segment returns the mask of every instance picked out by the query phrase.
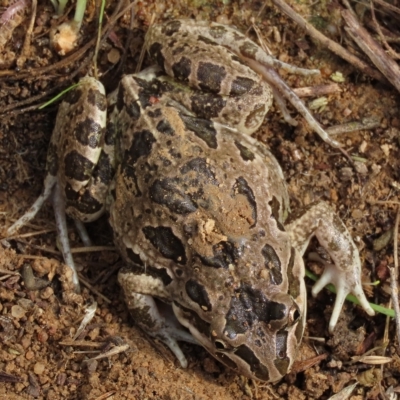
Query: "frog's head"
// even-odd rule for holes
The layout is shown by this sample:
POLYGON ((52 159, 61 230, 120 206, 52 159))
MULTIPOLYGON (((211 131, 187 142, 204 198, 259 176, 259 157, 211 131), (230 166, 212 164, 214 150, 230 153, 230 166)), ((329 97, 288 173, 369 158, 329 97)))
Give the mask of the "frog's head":
MULTIPOLYGON (((189 308, 174 301, 174 311, 181 324, 188 328, 193 336, 217 359, 240 374, 267 382, 275 382, 284 376, 290 369, 296 356, 302 338, 304 327, 305 301, 305 288, 300 267, 299 272, 295 271, 289 277, 286 291, 267 291, 256 283, 242 282, 234 288, 226 302, 221 300, 224 296, 220 292, 219 301, 210 301, 207 306, 202 305, 204 312, 200 312, 193 307, 189 308), (211 312, 211 318, 207 318, 211 312)), ((201 290, 199 283, 192 282, 192 291, 200 296, 201 290)), ((301 256, 296 257, 299 261, 303 266, 301 256)), ((294 261, 293 266, 298 265, 294 261)))

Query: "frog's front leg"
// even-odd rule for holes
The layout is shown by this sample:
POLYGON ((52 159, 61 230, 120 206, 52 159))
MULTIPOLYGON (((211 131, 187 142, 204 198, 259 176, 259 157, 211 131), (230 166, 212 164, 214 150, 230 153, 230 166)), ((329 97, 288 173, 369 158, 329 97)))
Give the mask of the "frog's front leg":
POLYGON ((328 251, 334 263, 326 265, 324 272, 312 289, 313 296, 316 296, 327 284, 332 283, 336 288, 337 294, 331 318, 329 324, 329 331, 332 332, 337 322, 342 307, 346 297, 350 293, 354 294, 357 298, 362 306, 369 315, 374 315, 374 312, 367 300, 362 288, 361 279, 361 263, 358 250, 348 230, 342 221, 326 202, 321 202, 312 204, 306 208, 295 214, 290 216, 285 226, 291 237, 293 246, 303 255, 312 236, 316 236, 321 245, 328 251))
MULTIPOLYGON (((99 217, 103 211, 109 183, 113 175, 114 165, 112 131, 106 131, 106 123, 107 103, 104 89, 102 84, 93 78, 86 77, 82 79, 77 87, 71 91, 60 105, 47 156, 47 174, 42 193, 31 208, 17 221, 8 229, 7 234, 11 235, 33 218, 40 209, 46 199, 51 198, 56 218, 57 231, 60 241, 64 260, 73 270, 73 283, 75 290, 79 292, 79 283, 69 243, 66 222, 66 213, 75 220, 86 222, 92 221, 99 217)), ((82 233, 82 224, 78 232, 82 233)), ((88 243, 86 237, 83 243, 88 243)))
POLYGON ((156 303, 153 297, 158 296, 164 291, 160 287, 163 283, 144 273, 135 273, 130 267, 126 267, 120 270, 118 277, 119 282, 124 291, 126 303, 132 317, 140 328, 147 334, 160 340, 167 345, 177 358, 183 368, 187 368, 187 361, 177 341, 185 341, 194 344, 199 344, 190 333, 184 330, 173 313, 170 305, 160 302, 156 303), (145 294, 137 293, 138 290, 147 293, 145 294))

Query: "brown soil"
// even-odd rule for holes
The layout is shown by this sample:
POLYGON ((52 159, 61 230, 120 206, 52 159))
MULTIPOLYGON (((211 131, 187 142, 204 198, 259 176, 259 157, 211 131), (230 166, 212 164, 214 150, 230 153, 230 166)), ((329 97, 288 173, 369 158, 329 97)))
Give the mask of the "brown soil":
MULTIPOLYGON (((59 284, 66 277, 56 243, 54 218, 50 206, 45 206, 35 219, 19 233, 30 234, 0 241, 0 383, 0 399, 251 399, 325 399, 358 380, 352 399, 375 399, 390 387, 399 388, 399 360, 393 323, 389 325, 387 349, 372 353, 392 357, 393 362, 384 366, 363 364, 351 358, 383 344, 386 319, 381 315, 371 318, 357 307, 346 304, 334 335, 328 336, 327 325, 334 296, 325 290, 316 300, 309 297, 306 333, 294 371, 277 384, 273 385, 243 379, 217 362, 203 348, 182 344, 190 365, 184 371, 171 354, 162 344, 153 341, 135 327, 126 310, 115 277, 121 263, 116 253, 111 250, 74 255, 81 274, 97 292, 84 287, 81 296, 74 296, 59 284), (51 286, 38 290, 28 290, 18 271, 26 264, 32 266, 36 275, 52 279, 51 286), (72 341, 87 308, 94 300, 98 304, 95 316, 76 341, 72 341)), ((138 61, 144 35, 153 12, 157 21, 177 17, 194 18, 232 24, 244 31, 250 26, 252 17, 272 51, 281 60, 308 68, 318 68, 323 72, 321 78, 286 77, 293 88, 331 83, 330 74, 339 70, 346 80, 340 84, 341 91, 327 96, 328 104, 313 113, 325 127, 373 117, 380 123, 373 129, 341 135, 338 139, 349 154, 358 157, 355 167, 338 151, 323 143, 297 115, 299 126, 295 129, 282 122, 280 114, 272 108, 258 137, 270 147, 280 162, 286 174, 293 209, 321 200, 330 201, 345 222, 359 246, 367 282, 380 279, 381 285, 365 289, 376 302, 385 305, 389 302, 388 268, 394 264, 392 238, 379 249, 373 247, 375 240, 394 226, 395 206, 390 204, 375 204, 376 200, 397 201, 399 186, 399 138, 400 126, 398 93, 361 75, 348 64, 312 42, 301 31, 273 8, 267 7, 261 17, 256 17, 262 2, 225 2, 171 0, 167 2, 140 2, 131 24, 133 35, 129 35, 130 13, 126 12, 113 28, 110 38, 103 43, 98 59, 99 69, 107 86, 113 89, 122 73, 133 72, 138 61), (121 68, 118 63, 128 40, 127 57, 121 68)), ((29 8, 9 24, 8 30, 15 28, 10 39, 4 38, 4 25, 0 31, 0 214, 5 228, 28 209, 40 192, 45 174, 46 152, 55 118, 56 104, 37 111, 36 105, 56 94, 88 71, 92 47, 77 59, 58 56, 49 43, 49 27, 55 23, 50 2, 39 2, 31 44, 23 60, 17 62, 29 24, 29 8)), ((326 33, 338 32, 335 9, 325 9, 316 4, 312 9, 301 6, 297 9, 303 15, 318 15, 319 28, 326 33)), ((113 246, 107 217, 87 226, 95 245, 113 246)), ((90 5, 77 49, 81 48, 96 36, 95 9, 90 5)), ((71 223, 70 237, 73 248, 82 246, 71 223)), ((106 12, 109 18, 112 14, 117 2, 108 2, 106 12)), ((320 273, 318 264, 307 262, 308 268, 320 273)), ((315 250, 316 241, 309 246, 315 250)))

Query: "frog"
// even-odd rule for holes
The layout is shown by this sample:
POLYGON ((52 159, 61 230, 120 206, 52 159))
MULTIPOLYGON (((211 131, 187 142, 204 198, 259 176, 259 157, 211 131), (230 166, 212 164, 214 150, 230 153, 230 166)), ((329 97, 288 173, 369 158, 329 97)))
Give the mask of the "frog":
MULTIPOLYGON (((183 368, 187 368, 188 362, 178 342, 184 341, 202 346, 216 359, 239 374, 265 382, 277 382, 290 371, 302 341, 306 320, 307 294, 304 280, 305 268, 303 256, 312 237, 316 237, 332 259, 311 291, 314 297, 330 282, 336 287, 337 294, 329 324, 330 333, 335 328, 346 296, 352 292, 369 316, 374 314, 361 285, 361 262, 358 249, 344 223, 327 202, 321 201, 292 211, 282 168, 267 146, 251 136, 262 124, 274 98, 284 95, 304 114, 304 106, 292 91, 284 92, 285 85, 273 70, 267 78, 263 73, 276 67, 294 69, 266 55, 260 47, 236 29, 221 24, 189 20, 171 20, 150 27, 146 37, 146 49, 156 64, 136 74, 124 76, 115 91, 107 96, 103 84, 91 77, 85 77, 60 105, 48 153, 48 171, 42 194, 28 211, 7 232, 12 234, 34 216, 48 198, 52 198, 65 263, 73 266, 66 228, 66 214, 73 218, 85 245, 91 244, 82 223, 93 221, 107 211, 117 249, 125 263, 117 275, 129 310, 136 324, 151 337, 159 339, 169 347, 183 368)), ((334 147, 340 146, 314 120, 313 125, 322 139, 334 147)), ((80 284, 75 276, 77 291, 80 284)))

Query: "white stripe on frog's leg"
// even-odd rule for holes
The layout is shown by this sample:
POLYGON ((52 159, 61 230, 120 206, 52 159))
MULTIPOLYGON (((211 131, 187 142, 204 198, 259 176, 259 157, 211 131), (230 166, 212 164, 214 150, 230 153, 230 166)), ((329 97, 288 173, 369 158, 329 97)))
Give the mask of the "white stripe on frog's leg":
POLYGON ((355 295, 366 312, 371 316, 375 314, 368 302, 362 288, 361 277, 361 263, 358 250, 349 232, 344 224, 328 204, 324 202, 314 203, 303 209, 297 210, 295 214, 290 216, 284 227, 290 235, 293 246, 303 255, 312 236, 316 236, 319 242, 328 252, 333 260, 334 264, 326 263, 324 271, 317 283, 313 287, 312 292, 313 296, 317 295, 321 289, 329 283, 333 284, 337 290, 337 294, 332 314, 329 325, 330 332, 332 332, 337 322, 346 296, 351 293, 355 295))
POLYGON ((71 268, 72 272, 72 282, 75 293, 80 293, 80 289, 79 280, 76 268, 74 262, 70 246, 66 221, 65 204, 64 196, 62 190, 59 183, 56 183, 54 187, 52 201, 56 222, 58 237, 60 241, 61 251, 63 255, 64 262, 71 268))

